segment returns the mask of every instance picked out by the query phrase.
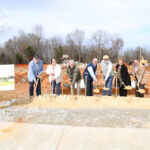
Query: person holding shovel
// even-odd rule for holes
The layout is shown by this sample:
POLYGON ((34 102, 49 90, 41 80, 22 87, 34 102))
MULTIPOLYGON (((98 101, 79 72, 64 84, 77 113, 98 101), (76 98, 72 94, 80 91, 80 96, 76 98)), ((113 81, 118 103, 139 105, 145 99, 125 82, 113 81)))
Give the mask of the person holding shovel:
POLYGON ((62 73, 61 68, 61 67, 58 63, 57 65, 56 59, 53 58, 52 61, 52 65, 48 65, 46 72, 48 75, 49 73, 49 82, 50 82, 53 94, 55 94, 55 87, 57 90, 57 95, 60 95, 61 91, 60 93, 60 84, 62 80, 61 71, 62 73))
POLYGON ((86 87, 85 91, 86 89, 86 96, 93 96, 93 81, 96 82, 97 82, 96 72, 97 68, 97 64, 98 62, 97 58, 95 58, 92 60, 93 61, 89 63, 86 67, 84 71, 83 76, 86 87))
POLYGON ((136 83, 136 87, 135 96, 138 97, 144 97, 144 91, 143 93, 145 85, 147 81, 147 77, 145 69, 145 67, 142 63, 141 65, 139 61, 136 57, 134 60, 133 70, 134 68, 134 78, 136 83))
POLYGON ((40 60, 40 58, 38 54, 35 54, 33 59, 31 62, 30 60, 28 73, 29 87, 29 96, 31 96, 31 98, 34 94, 34 84, 36 87, 36 94, 37 96, 41 95, 41 81, 40 79, 43 72, 43 62, 44 61, 40 60))
POLYGON ((103 58, 103 60, 101 62, 101 69, 103 76, 104 81, 103 96, 106 96, 106 91, 108 88, 108 96, 111 96, 112 88, 112 83, 114 75, 113 69, 113 65, 109 59, 109 56, 108 55, 104 55, 103 58))
POLYGON ((66 68, 66 72, 69 79, 71 90, 71 95, 74 95, 75 87, 75 83, 77 83, 77 95, 80 95, 80 88, 81 76, 80 69, 79 69, 77 65, 76 67, 74 60, 70 60, 69 62, 69 66, 66 68))
POLYGON ((125 65, 122 58, 119 58, 118 63, 116 66, 117 80, 117 84, 119 88, 119 95, 122 96, 127 96, 127 91, 126 87, 132 86, 131 85, 131 81, 130 76, 128 72, 128 69, 125 65))

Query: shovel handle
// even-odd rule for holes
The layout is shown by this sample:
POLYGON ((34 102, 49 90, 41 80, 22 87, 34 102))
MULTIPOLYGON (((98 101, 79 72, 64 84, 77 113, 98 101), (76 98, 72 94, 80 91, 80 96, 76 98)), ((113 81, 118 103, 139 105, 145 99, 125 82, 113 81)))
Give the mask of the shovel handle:
POLYGON ((87 94, 87 77, 88 73, 85 73, 85 97, 87 94))
POLYGON ((63 71, 62 74, 62 96, 64 94, 63 91, 63 71))

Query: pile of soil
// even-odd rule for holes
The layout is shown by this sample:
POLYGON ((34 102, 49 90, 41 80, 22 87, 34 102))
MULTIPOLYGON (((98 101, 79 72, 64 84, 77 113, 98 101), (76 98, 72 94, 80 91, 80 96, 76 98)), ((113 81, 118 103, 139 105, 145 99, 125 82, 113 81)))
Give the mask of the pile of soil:
MULTIPOLYGON (((100 96, 87 97, 83 96, 76 96, 64 95, 60 96, 50 95, 43 95, 45 96, 34 97, 32 101, 32 102, 21 105, 21 107, 30 108, 52 108, 69 109, 88 108, 135 108, 150 109, 150 98, 144 98, 126 97, 110 97, 104 96, 106 97, 100 96)), ((14 106, 16 107, 20 107, 19 104, 18 106, 14 106)))

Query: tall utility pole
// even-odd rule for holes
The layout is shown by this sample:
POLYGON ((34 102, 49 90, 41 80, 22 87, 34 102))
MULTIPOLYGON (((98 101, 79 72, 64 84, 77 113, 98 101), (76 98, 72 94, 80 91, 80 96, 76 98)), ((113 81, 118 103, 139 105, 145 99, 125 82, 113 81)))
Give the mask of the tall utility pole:
POLYGON ((37 51, 39 52, 40 48, 40 38, 39 37, 35 37, 36 42, 37 44, 36 43, 37 47, 37 51))
POLYGON ((141 58, 141 46, 140 48, 140 60, 141 58))

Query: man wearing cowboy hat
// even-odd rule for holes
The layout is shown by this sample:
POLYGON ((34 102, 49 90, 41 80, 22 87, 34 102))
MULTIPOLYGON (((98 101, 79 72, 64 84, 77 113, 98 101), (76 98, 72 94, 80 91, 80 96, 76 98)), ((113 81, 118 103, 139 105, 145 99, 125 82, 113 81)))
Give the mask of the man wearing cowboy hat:
MULTIPOLYGON (((108 55, 104 55, 103 58, 103 60, 101 62, 101 70, 103 75, 104 83, 105 86, 103 87, 108 87, 109 88, 108 92, 108 96, 111 96, 112 88, 112 83, 114 75, 113 69, 113 65, 109 59, 109 56, 108 55)), ((107 90, 103 89, 103 96, 106 96, 106 91, 107 90)))

